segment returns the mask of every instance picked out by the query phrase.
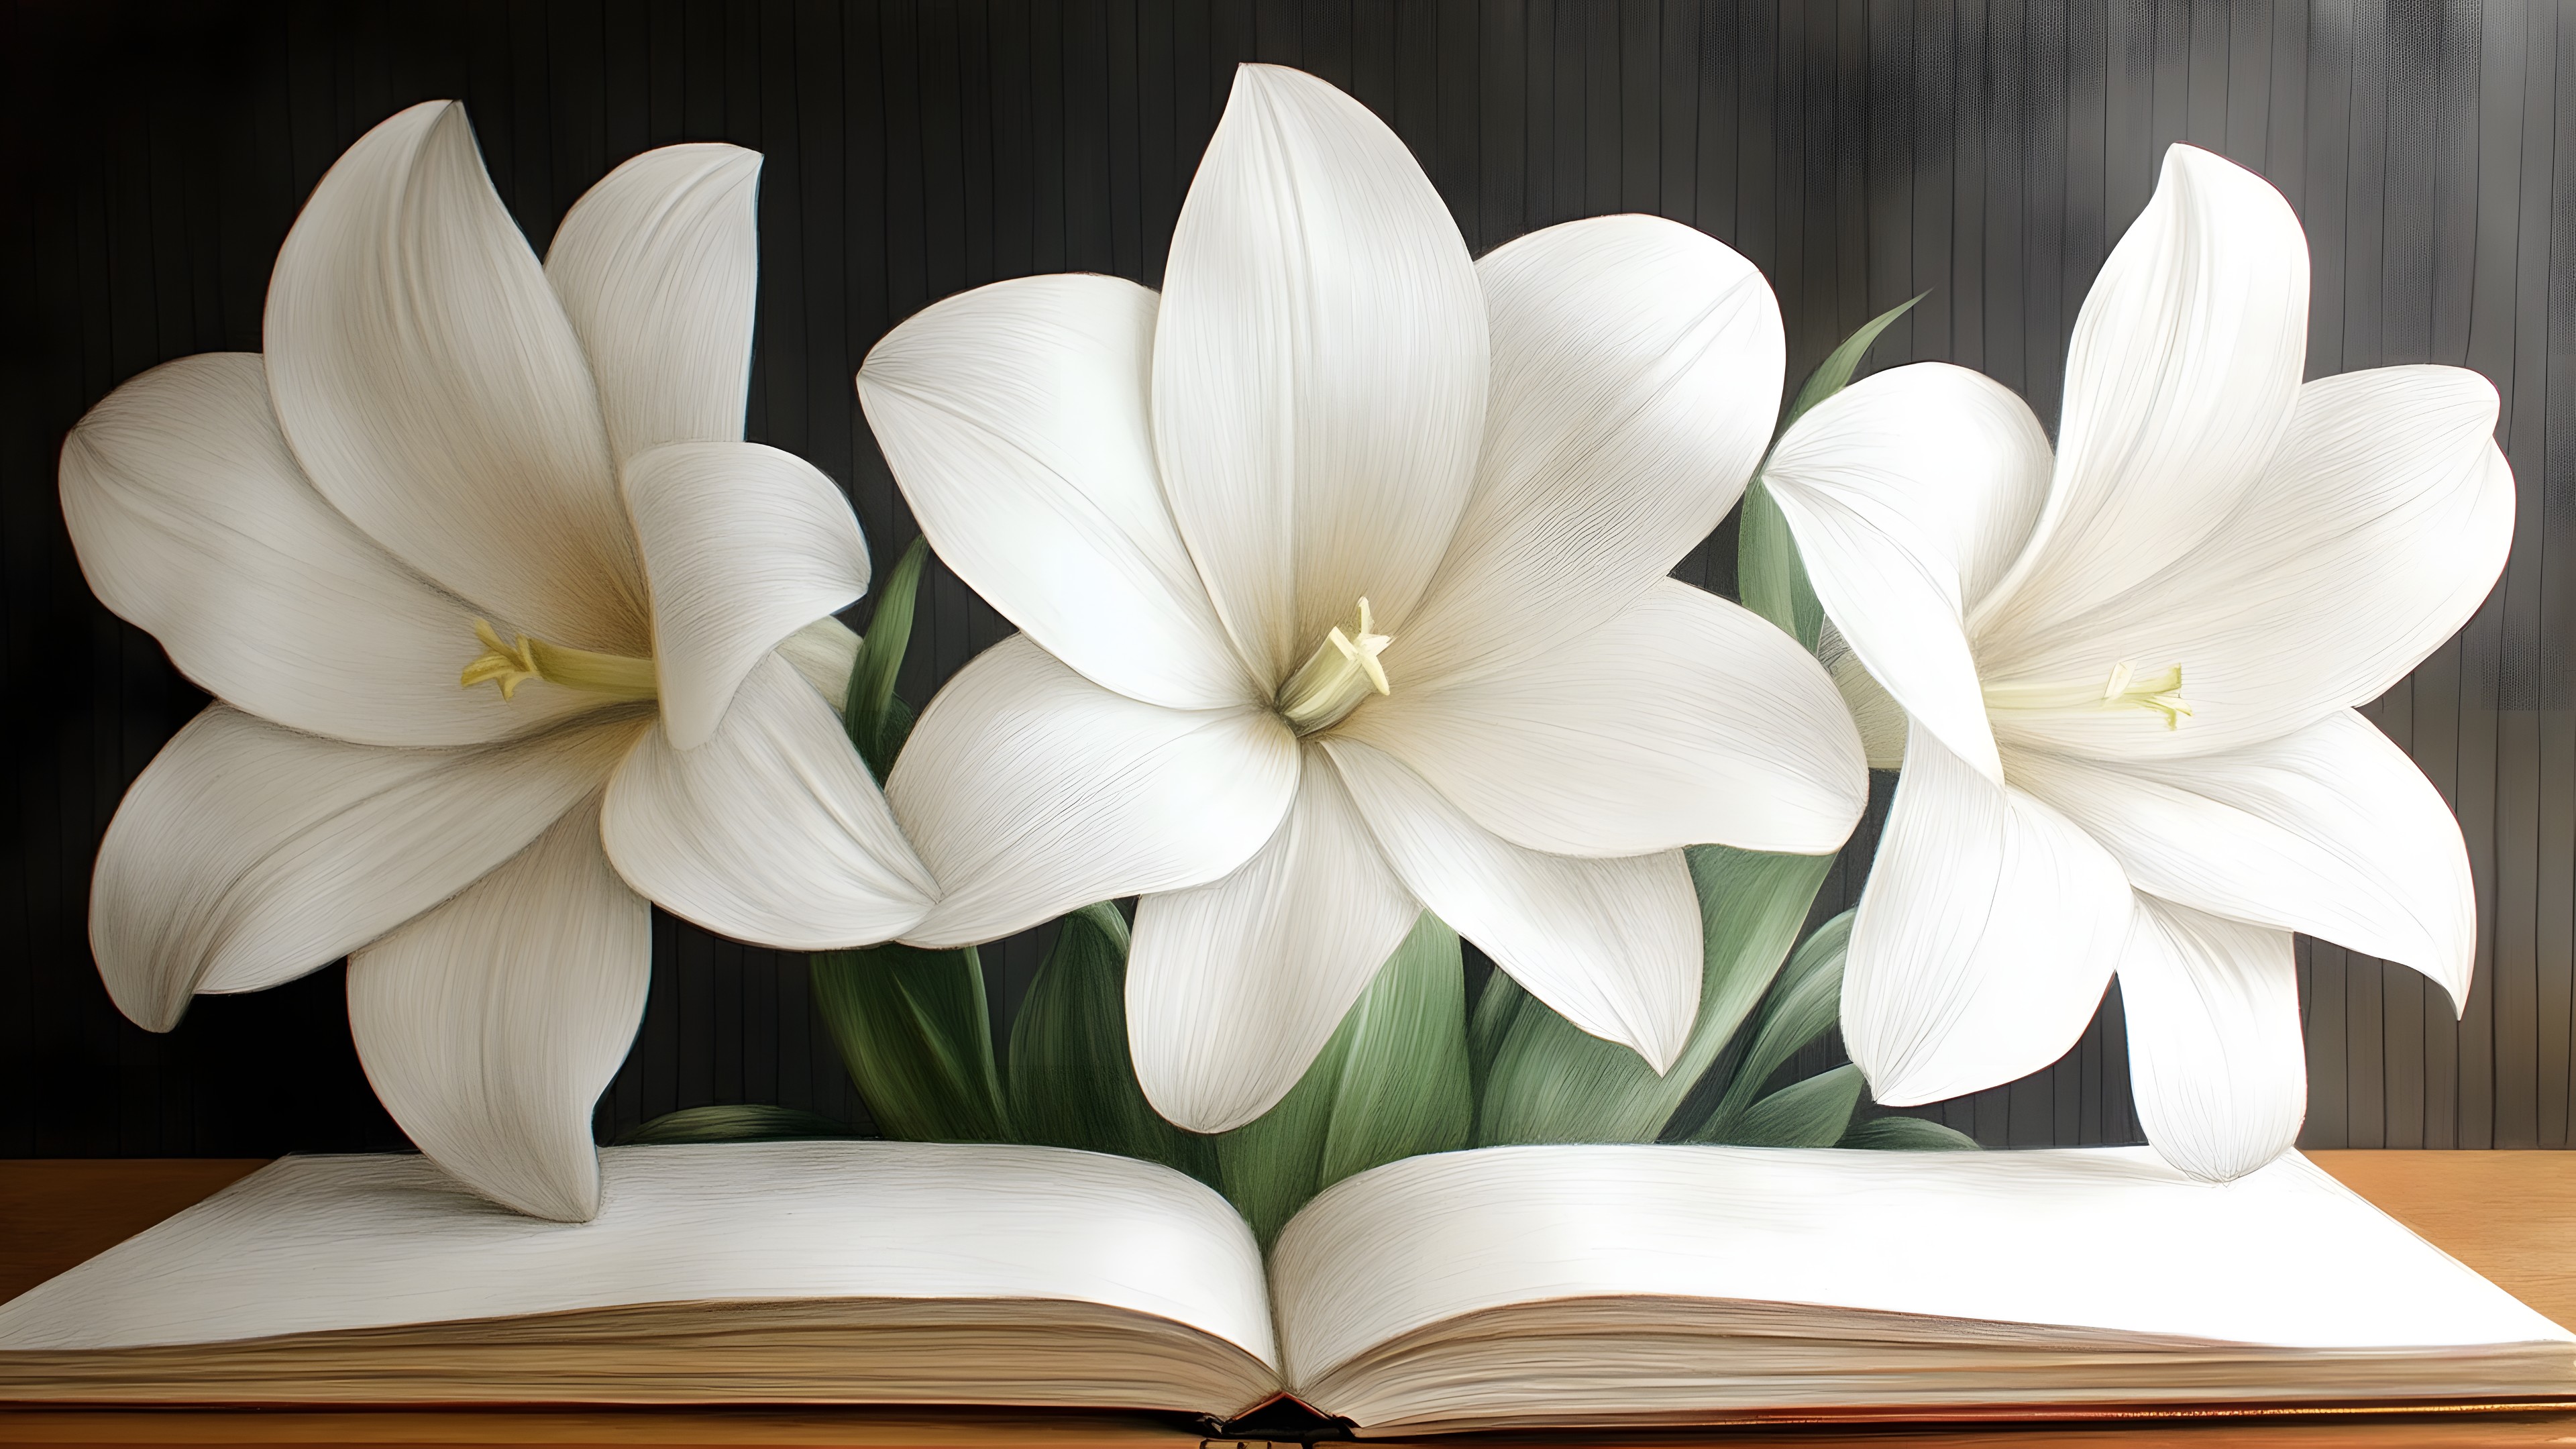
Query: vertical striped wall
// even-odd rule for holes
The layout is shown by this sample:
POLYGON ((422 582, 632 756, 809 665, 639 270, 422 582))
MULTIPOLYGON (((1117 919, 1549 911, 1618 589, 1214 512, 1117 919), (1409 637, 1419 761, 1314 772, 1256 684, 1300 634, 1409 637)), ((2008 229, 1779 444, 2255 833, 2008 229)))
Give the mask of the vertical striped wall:
MULTIPOLYGON (((579 192, 623 157, 667 141, 723 139, 763 151, 763 292, 750 428, 844 483, 885 566, 913 532, 854 406, 848 378, 877 336, 931 299, 996 278, 1079 268, 1156 281, 1174 215, 1239 60, 1307 68, 1367 102, 1412 145, 1477 251, 1561 219, 1648 210, 1696 225, 1751 256, 1778 291, 1797 374, 1866 316, 1926 291, 1877 358, 1953 360, 2002 378, 2053 419, 2067 331, 2102 255, 2147 199, 2163 147, 2186 140, 2255 167, 2299 207, 2315 252, 2310 373, 2423 361, 2471 365, 2497 381, 2522 510, 2506 581, 2464 633, 2371 710, 2460 811, 2477 871, 2483 936, 2466 1018, 2406 969, 2301 943, 2311 1074, 2310 1146, 2566 1146, 2576 868, 2576 593, 2576 15, 2552 0, 1749 0, 1701 5, 1634 0, 822 3, 16 3, 0 10, 0 687, 0 1155, 226 1153, 399 1144, 355 1067, 335 968, 260 996, 205 1000, 167 1037, 124 1024, 99 989, 83 938, 87 867, 122 788, 202 701, 144 637, 88 599, 55 510, 51 466, 63 429, 118 382, 164 359, 210 349, 254 349, 268 264, 303 195, 351 138, 410 101, 463 97, 502 195, 539 245, 579 192)), ((806 1001, 801 957, 741 947, 657 918, 653 1000, 635 1051, 600 1109, 604 1129, 703 1101, 777 1101, 852 1117, 861 1111, 806 1001)), ((2076 1050, 2046 1073, 1932 1111, 1995 1145, 2135 1141, 2116 992, 2076 1050)), ((915 703, 1005 627, 952 579, 934 573, 904 691, 915 703)), ((986 953, 1004 1020, 1045 944, 1024 938, 986 953)), ((1819 912, 1849 903, 1886 803, 1886 780, 1819 912)), ((1694 583, 1731 588, 1732 535, 1723 531, 1679 570, 1694 583)))

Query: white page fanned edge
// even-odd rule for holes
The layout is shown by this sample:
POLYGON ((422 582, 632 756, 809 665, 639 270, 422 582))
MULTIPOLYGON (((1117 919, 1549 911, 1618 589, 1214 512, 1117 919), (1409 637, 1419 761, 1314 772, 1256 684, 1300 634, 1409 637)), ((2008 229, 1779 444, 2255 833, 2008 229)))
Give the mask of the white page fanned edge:
POLYGON ((1048 1148, 867 1142, 797 1142, 604 1149, 602 1213, 589 1224, 540 1222, 479 1201, 421 1157, 290 1157, 0 1307, 0 1350, 72 1350, 197 1343, 657 1304, 859 1299, 1044 1299, 1101 1304, 1180 1322, 1276 1363, 1258 1249, 1224 1198, 1192 1179, 1137 1160, 1048 1148))
MULTIPOLYGON (((1657 1299, 1816 1306, 1837 1315, 1889 1315, 1867 1335, 1881 1342, 2032 1344, 2043 1337, 2103 1349, 2216 1345, 2315 1351, 2441 1350, 2511 1344, 2576 1346, 2576 1338, 2408 1231, 2295 1153, 2227 1186, 2188 1180, 2145 1148, 1933 1153, 1664 1146, 1508 1147, 1410 1159, 1344 1181, 1317 1198, 1284 1232, 1271 1261, 1288 1380, 1328 1396, 1340 1370, 1399 1339, 1473 1314, 1562 1300, 1657 1299)), ((2563 1388, 2576 1388, 2576 1351, 2557 1355, 2563 1388)), ((1783 1315, 1773 1334, 1801 1333, 1798 1319, 1783 1315)))

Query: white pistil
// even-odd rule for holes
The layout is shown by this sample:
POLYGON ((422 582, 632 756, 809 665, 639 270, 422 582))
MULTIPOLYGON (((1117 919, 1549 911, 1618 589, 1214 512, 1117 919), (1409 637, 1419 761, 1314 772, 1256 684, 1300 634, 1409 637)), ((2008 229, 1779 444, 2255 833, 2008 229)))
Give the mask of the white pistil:
POLYGON ((1316 650, 1276 695, 1276 708, 1299 735, 1311 734, 1338 722, 1370 694, 1391 694, 1391 686, 1379 657, 1392 641, 1391 636, 1375 632, 1369 601, 1364 597, 1359 600, 1356 638, 1335 625, 1316 650))
POLYGON ((1982 692, 1989 710, 2068 712, 2140 707, 2162 713, 2169 729, 2177 729, 2194 711, 2183 695, 2183 670, 2178 664, 2142 677, 2129 660, 2115 663, 2102 686, 2058 684, 2054 682, 1986 684, 1982 692))

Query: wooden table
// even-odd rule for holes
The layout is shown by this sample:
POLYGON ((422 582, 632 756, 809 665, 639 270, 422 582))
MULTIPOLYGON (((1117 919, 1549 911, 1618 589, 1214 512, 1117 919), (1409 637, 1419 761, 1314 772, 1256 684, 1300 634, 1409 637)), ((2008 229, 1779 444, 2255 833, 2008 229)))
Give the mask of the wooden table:
MULTIPOLYGON (((858 1411, 446 1410, 364 1411, 0 1410, 0 1444, 129 1445, 706 1445, 974 1445, 1186 1446, 1198 1439, 1154 1421, 1109 1415, 1045 1417, 988 1413, 923 1414, 858 1411)), ((2576 1323, 2576 1152, 2320 1151, 2312 1159, 2398 1219, 2559 1323, 2576 1323)), ((1816 1449, 1839 1444, 1961 1449, 1965 1446, 2116 1445, 2182 1444, 2194 1449, 2343 1445, 2576 1445, 2576 1414, 2553 1413, 2068 1426, 1846 1429, 1774 1428, 1692 1436, 1603 1434, 1569 1438, 1510 1436, 1446 1444, 1732 1445, 1816 1449)), ((254 1160, 0 1161, 0 1301, 184 1208, 262 1164, 254 1160)))

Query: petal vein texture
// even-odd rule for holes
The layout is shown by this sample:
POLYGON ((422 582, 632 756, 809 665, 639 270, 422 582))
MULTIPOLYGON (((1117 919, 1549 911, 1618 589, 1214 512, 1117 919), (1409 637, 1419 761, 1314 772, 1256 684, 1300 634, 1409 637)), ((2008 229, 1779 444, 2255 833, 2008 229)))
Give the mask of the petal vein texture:
POLYGON ((2224 1182, 2251 1172, 2291 1148, 2304 1117, 2307 1078, 2291 935, 2144 898, 2119 969, 2128 1033, 2132 1088, 2141 1126, 2161 1156, 2195 1178, 2224 1182))
POLYGON ((2116 858, 2137 890, 2220 917, 2308 934, 2413 967, 2444 987, 2458 1007, 2469 991, 2477 923, 2474 885, 2461 829, 2447 804, 2411 759, 2363 717, 2346 709, 2275 742, 2214 755, 2116 765, 2022 751, 2011 757, 2013 778, 2091 833, 2116 858))
POLYGON ((887 794, 898 820, 943 892, 932 912, 903 939, 930 948, 991 941, 1098 900, 1197 886, 1233 873, 1272 837, 1290 806, 1300 776, 1296 741, 1276 716, 1259 708, 1181 711, 1145 704, 1090 683, 1022 635, 1015 635, 971 661, 925 708, 888 782, 887 794))
POLYGON ((1272 65, 1240 67, 1232 94, 1176 221, 1153 346, 1151 414, 1164 491, 1220 616, 1264 691, 1276 687, 1364 595, 1391 633, 1399 634, 1447 548, 1465 504, 1486 404, 1488 344, 1485 307, 1473 265, 1448 211, 1401 141, 1362 105, 1318 79, 1272 65))
POLYGON ((924 534, 951 570, 1040 645, 1099 685, 1145 702, 1181 709, 1218 708, 1267 701, 1234 653, 1162 496, 1148 420, 1150 361, 1157 300, 1153 292, 1113 277, 1066 275, 1009 280, 943 300, 901 324, 873 349, 857 380, 862 405, 924 534))
POLYGON ((1337 773, 1308 746, 1295 803, 1270 840, 1234 873, 1204 886, 1143 896, 1138 906, 1127 978, 1128 1030, 1139 1081, 1158 1112, 1189 1131, 1220 1132, 1250 1121, 1277 1103, 1297 1082, 1384 962, 1411 930, 1420 910, 1381 858, 1337 773))
POLYGON ((1997 725, 2004 741, 2107 759, 2207 754, 2278 738, 2339 710, 2376 699, 2463 625, 2490 591, 2510 549, 2515 505, 2512 474, 2492 440, 2497 396, 2483 377, 2455 368, 2409 367, 2350 373, 2309 383, 2301 390, 2282 445, 2264 477, 2207 541, 2155 577, 2089 613, 1979 641, 1990 679, 2096 677, 2109 661, 2182 665, 2194 716, 2179 730, 2143 710, 2027 715, 1997 725))
POLYGON ((2062 1056, 2091 1021, 2128 937, 2133 894, 2115 861, 2090 836, 2045 803, 2016 788, 1994 784, 1920 730, 1912 732, 1889 818, 1857 910, 1844 976, 1841 1015, 1846 1044, 1882 1104, 1911 1105, 1955 1097, 2025 1076, 2062 1056))
POLYGON ((789 664, 767 655, 751 670, 716 733, 694 750, 672 744, 666 724, 641 738, 610 782, 601 825, 608 856, 631 887, 674 913, 737 939, 786 949, 815 950, 872 944, 894 938, 923 918, 937 887, 905 841, 873 779, 829 706, 789 664))
POLYGON ((693 442, 660 446, 629 460, 623 484, 651 586, 656 667, 664 727, 675 747, 693 749, 713 735, 746 675, 790 634, 860 598, 870 578, 866 545, 847 501, 827 477, 790 453, 747 442, 693 442))
POLYGON ((169 1030, 194 992, 250 992, 295 979, 361 947, 462 889, 512 856, 595 789, 645 724, 634 713, 612 714, 512 744, 445 750, 387 750, 304 735, 215 704, 179 732, 129 788, 102 842, 92 888, 90 935, 102 977, 121 1010, 148 1030, 169 1030))
POLYGON ((1947 364, 1916 364, 1867 377, 1809 411, 1783 438, 1763 474, 1791 526, 1820 601, 1855 658, 1904 708, 1909 719, 1936 733, 1948 750, 1999 784, 2002 774, 1964 618, 1980 590, 2002 572, 2026 537, 2042 504, 2051 462, 2045 436, 2026 404, 1998 383, 1947 364))
POLYGON ((2281 440, 2303 372, 2310 266, 2304 235, 2285 198, 2255 174, 2193 146, 2171 146, 2149 207, 2122 237, 2089 291, 2070 341, 2055 479, 2032 545, 1984 608, 2034 622, 2077 613, 2156 573, 2200 543, 2253 486, 2281 440))
POLYGON ((260 357, 252 354, 205 354, 172 361, 132 379, 90 411, 64 442, 60 474, 64 517, 90 587, 113 612, 152 633, 187 677, 238 708, 297 729, 369 745, 444 746, 486 742, 535 731, 597 706, 597 698, 532 679, 507 702, 494 689, 460 689, 457 672, 476 652, 475 609, 399 561, 333 508, 303 475, 276 426, 260 357))
POLYGON ((1389 652, 1396 676, 1419 684, 1503 667, 1602 626, 1663 577, 1724 520, 1768 440, 1784 347, 1776 303, 1760 275, 1743 258, 1704 234, 1659 218, 1618 215, 1549 227, 1506 245, 1477 263, 1491 320, 1492 365, 1484 438, 1467 512, 1420 613, 1389 652))
POLYGON ((1817 855, 1840 847, 1867 801, 1867 771, 1856 729, 1829 676, 1795 641, 1742 607, 1675 581, 1658 581, 1609 623, 1510 670, 1411 690, 1365 704, 1335 731, 1400 758, 1483 829, 1526 849, 1577 856, 1643 855, 1698 843, 1817 855))
POLYGON ((1589 1034, 1629 1047, 1661 1073, 1684 1048, 1699 1003, 1702 921, 1687 865, 1681 851, 1615 858, 1578 858, 1523 849, 1481 829, 1396 758, 1358 742, 1336 739, 1326 744, 1382 851, 1414 898, 1488 953, 1497 965, 1556 1012, 1589 1034))
POLYGON ((657 445, 680 441, 737 441, 742 439, 750 376, 758 261, 756 199, 761 156, 729 145, 698 143, 654 148, 623 163, 585 193, 566 214, 550 245, 543 269, 582 344, 596 379, 602 416, 613 458, 620 464, 657 445))
POLYGON ((521 1212, 562 1221, 587 1221, 600 1207, 591 1111, 632 1044, 646 1005, 651 945, 650 908, 616 876, 601 853, 598 800, 594 794, 507 862, 458 895, 352 955, 348 980, 350 1021, 360 1059, 382 1103, 424 1153, 473 1190, 521 1212))
POLYGON ((474 605, 557 644, 638 656, 647 653, 642 581, 615 485, 594 379, 570 320, 487 178, 462 106, 426 101, 378 125, 348 149, 318 184, 279 251, 264 314, 264 354, 277 420, 306 473, 339 510, 390 551, 474 605))

